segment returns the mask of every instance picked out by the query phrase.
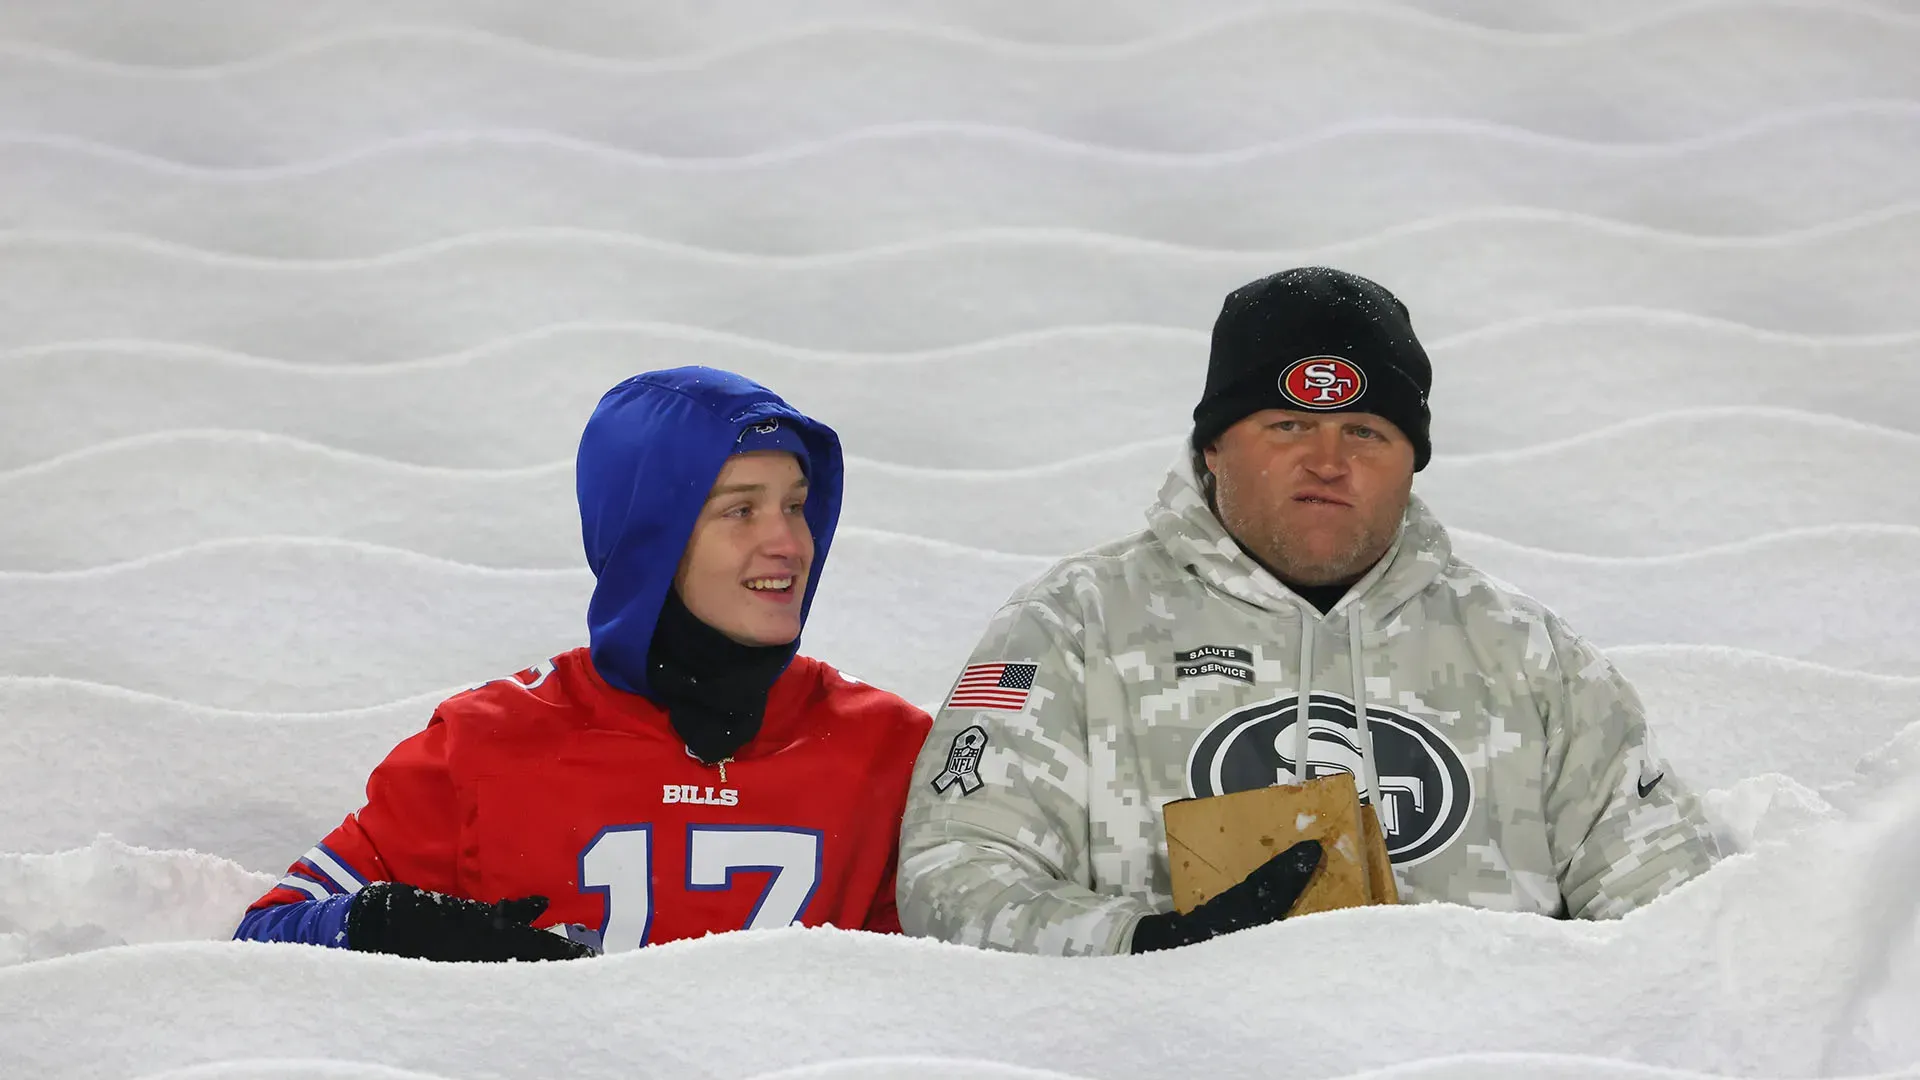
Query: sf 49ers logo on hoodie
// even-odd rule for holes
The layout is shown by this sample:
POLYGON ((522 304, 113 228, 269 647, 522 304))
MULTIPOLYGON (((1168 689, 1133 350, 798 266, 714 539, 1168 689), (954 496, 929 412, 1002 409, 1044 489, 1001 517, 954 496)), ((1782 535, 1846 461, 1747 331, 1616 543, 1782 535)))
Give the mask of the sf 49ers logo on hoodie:
MULTIPOLYGON (((1368 703, 1368 725, 1374 749, 1380 804, 1377 808, 1391 861, 1398 866, 1418 863, 1446 848, 1463 830, 1474 800, 1473 781, 1459 753, 1438 730, 1408 713, 1368 703)), ((1297 735, 1297 694, 1247 705, 1215 720, 1194 744, 1188 760, 1188 785, 1194 797, 1206 797, 1294 782, 1297 735)), ((1309 734, 1310 778, 1346 771, 1355 776, 1365 798, 1362 750, 1352 701, 1336 694, 1313 693, 1309 734)))

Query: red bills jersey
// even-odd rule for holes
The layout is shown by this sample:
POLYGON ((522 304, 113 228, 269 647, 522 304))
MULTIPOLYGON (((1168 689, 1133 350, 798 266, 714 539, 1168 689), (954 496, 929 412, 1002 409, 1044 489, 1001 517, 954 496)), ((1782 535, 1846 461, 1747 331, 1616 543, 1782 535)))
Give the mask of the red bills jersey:
POLYGON ((483 902, 534 894, 550 898, 540 925, 567 924, 598 932, 600 947, 611 952, 720 931, 804 924, 898 932, 894 882, 899 827, 913 763, 931 724, 928 715, 895 695, 850 679, 823 662, 798 656, 771 689, 760 734, 727 763, 709 767, 691 756, 659 706, 605 684, 582 647, 525 672, 472 689, 443 702, 424 730, 400 743, 369 777, 366 803, 305 856, 253 908, 353 892, 367 882, 388 879, 483 902))

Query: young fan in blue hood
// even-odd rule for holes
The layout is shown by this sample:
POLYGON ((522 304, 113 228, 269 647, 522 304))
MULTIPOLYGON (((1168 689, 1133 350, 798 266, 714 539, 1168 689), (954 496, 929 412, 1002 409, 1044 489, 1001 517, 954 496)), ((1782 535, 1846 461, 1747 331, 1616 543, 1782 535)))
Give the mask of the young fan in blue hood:
POLYGON ((636 375, 605 394, 582 434, 576 476, 585 554, 597 581, 587 612, 589 645, 444 701, 424 730, 399 744, 369 778, 367 800, 248 911, 237 938, 302 942, 444 960, 559 959, 728 930, 804 924, 898 932, 894 885, 899 825, 911 769, 931 720, 912 705, 796 652, 840 511, 843 465, 837 435, 753 381, 721 370, 689 367, 636 375))
MULTIPOLYGON (((701 368, 684 368, 634 377, 606 394, 588 424, 577 456, 576 483, 587 560, 598 581, 588 610, 592 660, 602 677, 613 687, 652 698, 667 709, 673 725, 697 758, 721 762, 757 732, 767 691, 797 651, 798 639, 839 517, 843 472, 839 440, 831 429, 803 415, 761 385, 730 373, 701 368), (712 544, 702 550, 725 563, 688 583, 692 538, 713 485, 745 486, 762 483, 770 495, 792 496, 774 510, 800 506, 809 538, 774 530, 771 547, 712 544), (754 576, 791 579, 786 589, 747 589, 754 576), (704 620, 688 608, 688 584, 704 620), (717 480, 729 468, 742 475, 717 480), (723 579, 733 569, 734 586, 723 579)), ((715 523, 739 532, 731 520, 715 523)))

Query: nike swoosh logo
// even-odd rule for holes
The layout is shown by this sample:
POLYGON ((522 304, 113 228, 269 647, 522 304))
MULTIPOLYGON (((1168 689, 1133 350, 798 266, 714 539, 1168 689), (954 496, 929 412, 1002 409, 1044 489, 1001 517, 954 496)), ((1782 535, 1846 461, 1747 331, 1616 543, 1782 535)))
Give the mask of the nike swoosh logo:
POLYGON ((1637 782, 1637 788, 1639 796, 1643 799, 1649 796, 1652 791, 1659 785, 1664 778, 1664 772, 1654 778, 1652 781, 1641 781, 1637 782))

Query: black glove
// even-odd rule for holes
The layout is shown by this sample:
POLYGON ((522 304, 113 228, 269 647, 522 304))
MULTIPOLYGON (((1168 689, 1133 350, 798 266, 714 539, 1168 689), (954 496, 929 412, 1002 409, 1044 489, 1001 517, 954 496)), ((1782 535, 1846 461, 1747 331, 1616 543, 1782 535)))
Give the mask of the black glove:
POLYGON ((544 912, 550 902, 543 896, 531 896, 489 903, 463 899, 397 882, 380 881, 365 886, 354 897, 345 922, 349 949, 442 961, 562 960, 591 956, 593 950, 549 931, 533 929, 530 924, 544 912))
POLYGON ((1130 951, 1136 953, 1187 946, 1227 933, 1282 920, 1308 886, 1322 859, 1322 844, 1317 840, 1302 840, 1250 872, 1247 878, 1185 914, 1168 912, 1145 915, 1136 926, 1130 951))

